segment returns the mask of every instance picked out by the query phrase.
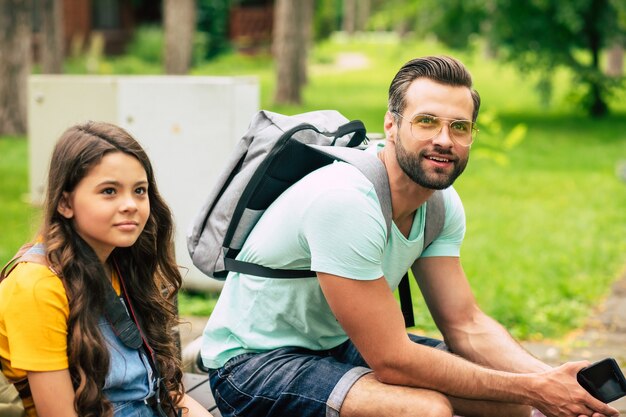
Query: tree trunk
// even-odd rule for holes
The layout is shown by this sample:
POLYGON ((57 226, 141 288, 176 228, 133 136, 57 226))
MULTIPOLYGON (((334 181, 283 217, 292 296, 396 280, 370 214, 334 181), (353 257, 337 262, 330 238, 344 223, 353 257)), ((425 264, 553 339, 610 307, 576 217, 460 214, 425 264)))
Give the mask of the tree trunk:
POLYGON ((355 30, 362 32, 366 30, 371 10, 370 0, 359 0, 357 6, 355 30))
POLYGON ((31 69, 31 28, 32 4, 30 0, 1 0, 0 6, 0 135, 24 135, 27 130, 27 79, 31 69))
POLYGON ((297 1, 285 0, 277 0, 275 7, 273 42, 273 51, 276 62, 277 86, 274 100, 278 104, 301 104, 301 90, 307 79, 306 73, 308 50, 310 45, 312 32, 313 0, 301 0, 297 1))
POLYGON ((624 48, 622 43, 616 41, 608 52, 607 75, 614 77, 621 77, 624 72, 623 64, 624 56, 624 48))
POLYGON ((165 45, 164 57, 166 74, 184 74, 188 73, 191 63, 193 44, 196 22, 196 7, 195 0, 164 0, 164 7, 165 45))
POLYGON ((343 0, 343 31, 349 35, 353 35, 355 31, 356 27, 357 13, 357 0, 343 0))
POLYGON ((302 9, 300 25, 301 27, 302 46, 300 50, 298 64, 298 68, 300 72, 300 78, 302 82, 302 86, 306 85, 308 81, 307 65, 308 53, 312 47, 313 37, 314 4, 316 0, 301 0, 301 5, 302 9))
POLYGON ((39 4, 41 12, 42 22, 40 34, 41 43, 40 44, 42 72, 52 74, 59 74, 63 72, 64 45, 63 26, 63 0, 39 0, 39 4))
MULTIPOLYGON (((599 54, 600 54, 602 44, 601 37, 597 23, 602 13, 606 8, 607 4, 606 0, 593 0, 590 6, 590 9, 586 16, 585 23, 585 32, 587 36, 588 46, 592 55, 592 62, 591 67, 594 75, 601 75, 599 54)), ((593 117, 602 117, 608 114, 608 106, 605 100, 604 95, 603 86, 599 77, 592 76, 587 79, 590 90, 588 112, 593 117)))

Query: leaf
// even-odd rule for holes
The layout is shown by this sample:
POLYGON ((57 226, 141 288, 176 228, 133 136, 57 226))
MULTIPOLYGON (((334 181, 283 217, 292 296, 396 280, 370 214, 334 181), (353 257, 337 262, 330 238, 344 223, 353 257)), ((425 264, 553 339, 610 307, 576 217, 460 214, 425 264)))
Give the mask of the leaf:
POLYGON ((474 150, 472 153, 474 158, 487 159, 493 161, 497 164, 501 166, 509 166, 509 159, 507 155, 500 151, 483 148, 474 150))
POLYGON ((503 142, 503 146, 505 150, 510 150, 517 146, 517 145, 523 141, 526 136, 527 132, 527 125, 520 123, 513 127, 509 133, 508 133, 503 142))

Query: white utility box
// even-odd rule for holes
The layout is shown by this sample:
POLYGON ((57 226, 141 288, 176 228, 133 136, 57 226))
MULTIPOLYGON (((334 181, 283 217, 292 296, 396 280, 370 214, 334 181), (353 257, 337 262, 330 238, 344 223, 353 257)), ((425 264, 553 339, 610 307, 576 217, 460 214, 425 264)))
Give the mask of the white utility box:
POLYGON ((28 105, 30 198, 33 204, 41 204, 45 197, 46 176, 53 147, 56 141, 65 129, 74 124, 90 120, 111 122, 128 130, 146 149, 154 168, 159 189, 173 211, 176 224, 176 261, 182 266, 186 288, 197 290, 212 290, 220 288, 220 283, 206 276, 193 266, 187 250, 186 233, 238 139, 245 133, 252 117, 259 108, 260 96, 258 80, 253 77, 161 76, 96 76, 34 75, 29 77, 29 101, 28 105))

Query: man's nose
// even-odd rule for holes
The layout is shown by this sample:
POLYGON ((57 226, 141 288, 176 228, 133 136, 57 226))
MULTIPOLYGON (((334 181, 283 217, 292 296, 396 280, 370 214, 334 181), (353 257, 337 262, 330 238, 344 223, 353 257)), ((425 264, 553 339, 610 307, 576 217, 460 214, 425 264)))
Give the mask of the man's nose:
POLYGON ((449 125, 444 123, 438 134, 435 135, 432 139, 433 145, 437 145, 441 147, 448 148, 453 147, 454 143, 453 139, 452 139, 449 125))

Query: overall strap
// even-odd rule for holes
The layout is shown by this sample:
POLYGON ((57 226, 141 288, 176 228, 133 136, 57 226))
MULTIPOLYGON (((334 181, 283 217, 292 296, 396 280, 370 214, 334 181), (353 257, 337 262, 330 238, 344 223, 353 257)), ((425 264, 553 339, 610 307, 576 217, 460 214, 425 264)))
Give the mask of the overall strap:
MULTIPOLYGON (((129 296, 120 270, 116 262, 113 263, 120 283, 121 293, 126 303, 127 310, 122 302, 113 289, 112 285, 108 286, 109 298, 111 292, 117 301, 117 304, 111 299, 111 304, 107 301, 106 312, 114 315, 121 326, 118 330, 111 321, 111 324, 122 341, 129 347, 136 349, 144 348, 147 353, 148 361, 152 369, 157 380, 157 389, 155 395, 155 403, 153 406, 159 417, 167 417, 161 405, 160 390, 166 388, 158 368, 155 354, 142 330, 140 323, 133 307, 129 296), (122 335, 130 342, 127 344, 122 335)), ((168 393, 167 397, 174 411, 176 409, 168 393)), ((178 409, 177 417, 182 416, 182 409, 178 409)))
POLYGON ((49 267, 45 252, 45 248, 43 243, 26 243, 19 249, 9 262, 7 262, 0 272, 0 281, 7 277, 20 262, 30 262, 40 264, 49 267))

